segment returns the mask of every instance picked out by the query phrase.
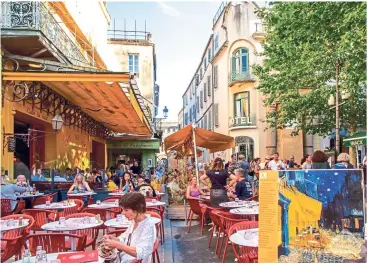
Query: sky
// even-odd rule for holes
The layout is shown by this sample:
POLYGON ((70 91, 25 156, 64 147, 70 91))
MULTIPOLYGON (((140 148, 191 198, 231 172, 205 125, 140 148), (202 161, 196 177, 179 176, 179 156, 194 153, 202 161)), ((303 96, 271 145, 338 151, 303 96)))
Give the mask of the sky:
POLYGON ((124 20, 126 20, 126 30, 134 30, 135 20, 137 30, 144 31, 146 19, 146 30, 152 33, 152 37, 155 45, 157 60, 157 82, 160 87, 159 110, 159 117, 163 116, 162 111, 165 105, 169 110, 168 119, 173 120, 177 120, 182 104, 182 96, 189 85, 194 74, 197 68, 200 63, 202 54, 209 38, 212 33, 212 21, 221 3, 220 1, 204 2, 181 2, 108 2, 107 5, 112 21, 111 30, 113 26, 113 21, 115 18, 115 29, 124 29, 124 20))

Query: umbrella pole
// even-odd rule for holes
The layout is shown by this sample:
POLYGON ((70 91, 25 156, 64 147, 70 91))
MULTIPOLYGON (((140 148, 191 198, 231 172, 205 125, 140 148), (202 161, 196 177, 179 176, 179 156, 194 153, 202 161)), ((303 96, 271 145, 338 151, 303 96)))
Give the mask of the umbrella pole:
POLYGON ((193 140, 194 146, 195 162, 195 166, 196 172, 197 184, 199 188, 200 186, 199 180, 198 165, 197 150, 196 144, 195 129, 196 128, 191 129, 193 130, 193 140))

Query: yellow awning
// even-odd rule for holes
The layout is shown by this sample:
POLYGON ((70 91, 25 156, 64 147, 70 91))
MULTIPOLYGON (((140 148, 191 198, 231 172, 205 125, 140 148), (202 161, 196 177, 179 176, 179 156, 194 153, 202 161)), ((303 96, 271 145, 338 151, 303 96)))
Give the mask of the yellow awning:
POLYGON ((102 123, 108 128, 116 132, 136 134, 151 134, 151 129, 147 121, 131 88, 127 87, 129 99, 119 84, 125 82, 129 82, 129 73, 89 73, 83 72, 79 73, 47 72, 2 72, 2 78, 5 82, 6 80, 21 81, 37 81, 43 83, 61 95, 74 104, 81 107, 82 111, 97 121, 102 123))

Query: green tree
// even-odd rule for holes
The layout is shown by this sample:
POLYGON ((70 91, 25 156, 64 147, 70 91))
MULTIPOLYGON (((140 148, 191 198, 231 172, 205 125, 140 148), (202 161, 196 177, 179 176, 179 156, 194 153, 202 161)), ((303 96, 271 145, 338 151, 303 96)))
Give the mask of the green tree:
POLYGON ((263 19, 267 33, 263 43, 264 51, 260 55, 264 57, 263 65, 254 65, 254 74, 258 77, 260 82, 258 88, 265 96, 265 105, 270 106, 278 103, 277 111, 269 112, 266 117, 269 127, 282 129, 291 125, 295 126, 297 132, 301 130, 325 136, 335 127, 335 111, 328 106, 329 96, 335 93, 335 85, 326 85, 330 82, 335 84, 336 62, 339 61, 339 87, 341 92, 346 91, 351 95, 348 103, 341 106, 341 127, 354 134, 359 126, 366 128, 366 2, 278 2, 271 4, 269 8, 257 11, 259 16, 263 19))

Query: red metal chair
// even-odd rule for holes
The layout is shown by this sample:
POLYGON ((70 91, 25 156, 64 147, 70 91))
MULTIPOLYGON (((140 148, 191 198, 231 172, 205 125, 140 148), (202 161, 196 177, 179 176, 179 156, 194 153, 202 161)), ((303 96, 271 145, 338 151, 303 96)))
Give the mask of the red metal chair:
POLYGON ((82 211, 84 204, 85 203, 81 200, 77 199, 71 199, 75 202, 76 206, 68 208, 66 208, 61 212, 59 214, 60 217, 66 217, 70 215, 78 213, 82 211))
POLYGON ((25 207, 25 200, 19 200, 15 209, 13 212, 13 214, 18 214, 22 212, 23 209, 24 211, 25 207))
POLYGON ((33 217, 35 222, 33 226, 31 228, 34 232, 39 231, 43 231, 41 228, 42 225, 46 224, 49 220, 51 221, 55 221, 56 219, 57 214, 56 212, 52 210, 36 209, 26 209, 22 211, 22 213, 33 217))
POLYGON ((62 233, 41 233, 37 234, 34 234, 27 236, 26 240, 30 241, 29 242, 29 248, 33 257, 36 253, 37 246, 43 246, 44 250, 48 253, 66 252, 70 249, 67 243, 67 238, 71 239, 72 238, 76 238, 76 251, 84 251, 86 246, 86 235, 77 235, 62 233))
POLYGON ((211 232, 210 233, 208 244, 208 248, 212 247, 211 246, 212 239, 214 235, 214 233, 217 233, 216 245, 215 249, 215 253, 217 253, 219 244, 220 234, 220 230, 221 222, 219 217, 217 214, 220 212, 222 212, 226 210, 221 208, 220 209, 216 209, 210 210, 209 208, 209 215, 213 224, 213 228, 211 232))
POLYGON ((161 237, 161 226, 162 228, 161 223, 164 221, 161 218, 160 214, 159 214, 155 212, 146 211, 146 214, 148 214, 152 217, 159 218, 161 220, 159 224, 158 222, 155 226, 156 226, 157 234, 158 237, 159 235, 159 231, 160 233, 160 239, 161 237))
POLYGON ((49 195, 41 195, 43 196, 36 197, 33 201, 32 205, 33 207, 39 205, 46 204, 46 201, 50 201, 51 203, 53 201, 53 197, 49 195))
POLYGON ((88 199, 88 205, 94 204, 94 200, 92 196, 91 195, 88 199))
POLYGON ((18 235, 20 236, 9 238, 1 238, 1 255, 0 262, 3 263, 10 259, 12 257, 20 254, 23 246, 25 242, 25 238, 24 235, 18 235))
POLYGON ((222 259, 222 263, 224 263, 225 258, 227 249, 228 248, 229 234, 229 230, 233 225, 242 221, 248 221, 248 219, 242 219, 241 220, 242 216, 235 214, 234 214, 227 212, 220 212, 216 214, 219 216, 221 225, 220 230, 221 234, 223 232, 224 234, 223 239, 220 246, 218 256, 220 257, 223 246, 225 243, 224 250, 222 259))
MULTIPOLYGON (((11 215, 4 217, 0 218, 0 220, 4 220, 13 219, 17 221, 18 221, 22 216, 23 220, 28 219, 29 221, 27 226, 23 229, 21 230, 23 231, 25 235, 29 235, 32 227, 33 227, 35 223, 35 219, 30 215, 24 214, 13 214, 15 215, 11 215)), ((6 238, 11 238, 7 236, 10 235, 12 234, 11 232, 16 231, 14 232, 18 233, 17 231, 21 229, 14 229, 16 230, 11 230, 3 233, 3 236, 7 235, 6 238)), ((18 236, 13 233, 13 236, 18 236)))
POLYGON ((1 199, 1 217, 2 217, 12 214, 11 200, 12 201, 14 200, 9 199, 1 199))
MULTIPOLYGON (((249 247, 243 246, 238 245, 232 242, 232 247, 236 258, 239 263, 258 263, 258 248, 249 247)), ((230 236, 238 231, 243 230, 255 228, 258 228, 258 222, 256 221, 243 221, 233 225, 229 230, 229 234, 230 236)))
MULTIPOLYGON (((113 219, 116 217, 116 212, 108 209, 87 208, 86 208, 81 212, 84 213, 90 213, 96 216, 98 214, 99 214, 102 221, 105 222, 108 220, 113 219)), ((104 234, 107 228, 104 223, 100 228, 101 230, 102 228, 104 232, 104 234)))
POLYGON ((152 259, 153 263, 156 263, 156 259, 158 264, 159 262, 160 264, 160 259, 158 251, 159 242, 157 238, 156 241, 155 241, 153 250, 152 255, 152 259))
MULTIPOLYGON (((118 207, 117 205, 117 207, 111 208, 112 210, 118 214, 121 214, 122 210, 119 205, 118 207)), ((120 199, 111 198, 107 198, 109 199, 105 199, 103 202, 109 203, 113 202, 117 202, 115 201, 120 199)))
POLYGON ((191 225, 193 214, 195 214, 199 216, 200 218, 200 234, 203 235, 204 222, 203 215, 199 201, 200 200, 192 199, 187 199, 187 200, 189 203, 191 209, 191 213, 189 219, 188 229, 188 233, 190 233, 191 225))
MULTIPOLYGON (((92 228, 80 230, 77 230, 77 235, 86 235, 86 248, 90 246, 91 246, 94 251, 96 246, 96 242, 99 232, 99 227, 95 227, 97 228, 92 228)), ((66 219, 75 218, 94 217, 95 217, 95 215, 90 213, 76 213, 67 216, 66 219)), ((68 246, 69 248, 70 246, 70 241, 67 242, 68 246)))
POLYGON ((147 212, 148 211, 155 212, 159 214, 160 214, 162 220, 161 225, 161 243, 162 245, 164 241, 165 243, 165 234, 164 223, 165 207, 163 206, 155 206, 153 207, 146 207, 147 212))

